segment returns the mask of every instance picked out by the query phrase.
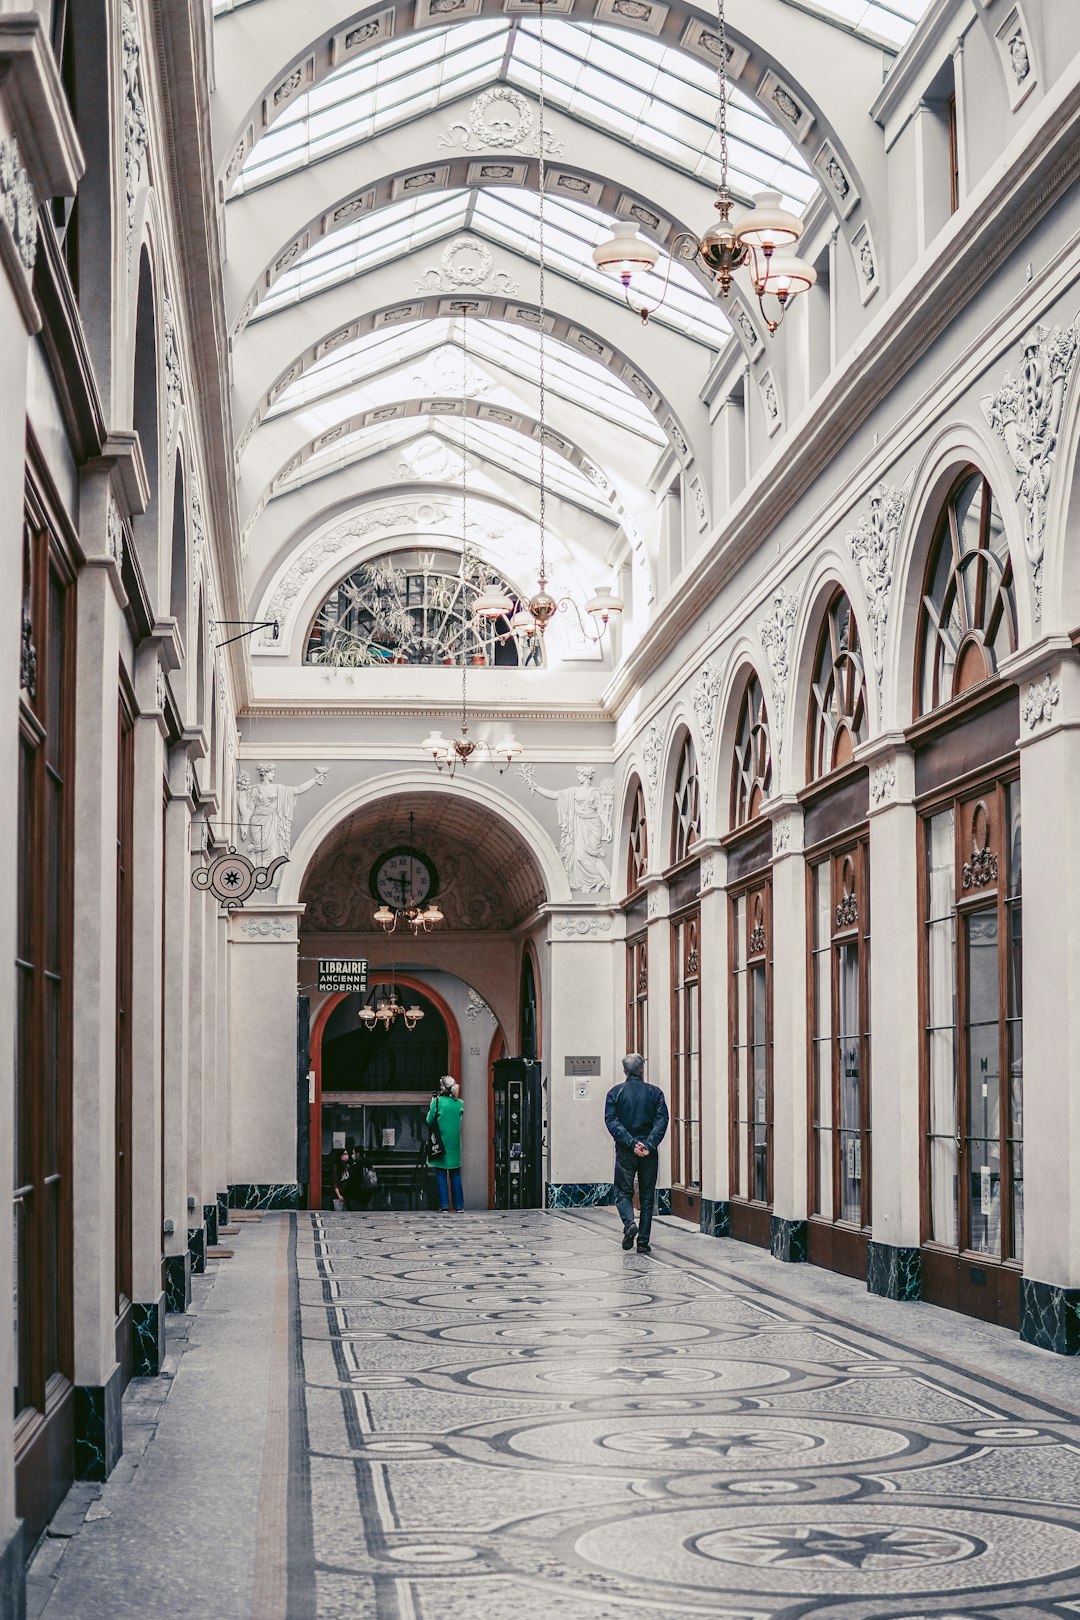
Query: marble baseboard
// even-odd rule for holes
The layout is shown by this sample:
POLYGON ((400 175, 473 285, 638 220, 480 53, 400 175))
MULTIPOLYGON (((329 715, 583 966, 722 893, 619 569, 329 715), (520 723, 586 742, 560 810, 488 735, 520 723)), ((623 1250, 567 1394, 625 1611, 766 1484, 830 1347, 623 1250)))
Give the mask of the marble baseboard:
POLYGON ((118 1364, 103 1386, 76 1386, 74 1394, 74 1433, 75 1477, 80 1480, 101 1481, 107 1479, 122 1452, 122 1412, 123 1372, 118 1364))
POLYGON ((1080 1355, 1080 1289, 1048 1284, 1024 1277, 1021 1281, 1020 1337, 1022 1341, 1058 1354, 1070 1356, 1080 1355))
POLYGON ((299 1189, 297 1184, 230 1184, 228 1191, 228 1207, 241 1210, 262 1211, 295 1210, 299 1209, 299 1189))
POLYGON ((216 1202, 202 1206, 207 1248, 218 1245, 218 1206, 216 1202))
POLYGON ((205 1272, 206 1264, 206 1233, 204 1225, 188 1229, 188 1248, 191 1264, 191 1275, 200 1275, 205 1272))
POLYGON ((191 1257, 189 1251, 179 1255, 165 1256, 165 1296, 167 1312, 182 1313, 186 1311, 191 1300, 191 1257))
POLYGON ((672 1212, 672 1192, 670 1188, 657 1188, 656 1193, 656 1213, 661 1216, 670 1216, 672 1212))
POLYGON ((131 1309, 132 1355, 132 1377, 154 1377, 160 1373, 165 1353, 165 1319, 166 1309, 165 1294, 161 1293, 157 1300, 147 1303, 133 1302, 131 1309))
POLYGON ((229 1199, 227 1191, 218 1191, 216 1195, 217 1203, 217 1223, 218 1229, 229 1225, 229 1199))
POLYGON ((770 1220, 770 1251, 773 1258, 785 1263, 805 1263, 807 1258, 808 1224, 805 1219, 790 1219, 771 1215, 770 1220))
POLYGON ((921 1251, 917 1248, 889 1245, 871 1240, 868 1245, 866 1283, 868 1293, 888 1299, 907 1302, 918 1301, 921 1296, 921 1251))
POLYGON ((20 1521, 6 1543, 0 1547, 0 1620, 25 1620, 26 1611, 25 1596, 25 1556, 23 1542, 23 1529, 20 1521))
POLYGON ((611 1206, 615 1200, 615 1191, 613 1183, 574 1183, 550 1184, 546 1185, 545 1208, 550 1209, 569 1209, 611 1206))
POLYGON ((700 1205, 699 1229, 705 1235, 717 1238, 726 1238, 730 1236, 730 1203, 726 1200, 714 1200, 702 1197, 700 1205))

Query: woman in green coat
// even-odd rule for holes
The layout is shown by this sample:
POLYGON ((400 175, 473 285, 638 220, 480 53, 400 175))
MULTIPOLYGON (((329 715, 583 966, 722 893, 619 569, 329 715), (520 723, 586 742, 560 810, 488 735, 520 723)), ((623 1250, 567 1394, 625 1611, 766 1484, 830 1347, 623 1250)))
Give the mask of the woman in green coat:
POLYGON ((439 1089, 428 1110, 427 1121, 428 1126, 436 1124, 443 1144, 444 1152, 429 1159, 430 1166, 436 1171, 440 1211, 447 1212, 450 1207, 449 1196, 452 1192, 454 1210, 459 1213, 464 1209, 461 1176, 461 1125, 463 1105, 457 1094, 459 1089, 453 1077, 447 1075, 440 1078, 439 1089))

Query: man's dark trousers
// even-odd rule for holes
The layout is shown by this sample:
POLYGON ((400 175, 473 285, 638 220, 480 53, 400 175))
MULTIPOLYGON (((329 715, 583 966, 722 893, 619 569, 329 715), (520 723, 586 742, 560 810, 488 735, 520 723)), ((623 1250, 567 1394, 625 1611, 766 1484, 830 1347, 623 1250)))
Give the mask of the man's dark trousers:
POLYGON ((616 1142, 614 1182, 616 1206, 625 1230, 636 1220, 633 1205, 634 1180, 637 1175, 640 1211, 637 1218, 638 1230, 637 1241, 640 1245, 649 1244, 658 1172, 658 1153, 654 1151, 639 1157, 632 1149, 616 1142))

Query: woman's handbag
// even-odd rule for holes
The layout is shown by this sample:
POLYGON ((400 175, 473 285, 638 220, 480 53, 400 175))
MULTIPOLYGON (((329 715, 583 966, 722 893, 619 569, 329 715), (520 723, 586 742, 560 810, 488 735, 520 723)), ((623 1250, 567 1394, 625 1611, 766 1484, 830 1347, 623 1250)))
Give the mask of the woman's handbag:
POLYGON ((438 1125, 438 1099, 436 1099, 435 1108, 435 1118, 429 1128, 429 1134, 427 1146, 427 1157, 429 1161, 435 1158, 444 1156, 445 1148, 438 1125))
POLYGON ((368 1165, 363 1168, 363 1183, 366 1189, 375 1189, 378 1185, 378 1178, 374 1167, 368 1165))

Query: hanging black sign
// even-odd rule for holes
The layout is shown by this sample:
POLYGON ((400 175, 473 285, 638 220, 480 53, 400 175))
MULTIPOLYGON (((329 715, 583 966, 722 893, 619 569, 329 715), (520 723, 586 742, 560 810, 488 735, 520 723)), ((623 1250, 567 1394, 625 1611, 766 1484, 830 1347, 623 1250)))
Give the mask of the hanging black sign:
POLYGON ((367 989, 367 975, 368 963, 366 959, 320 959, 318 963, 317 990, 321 993, 364 993, 367 989))

